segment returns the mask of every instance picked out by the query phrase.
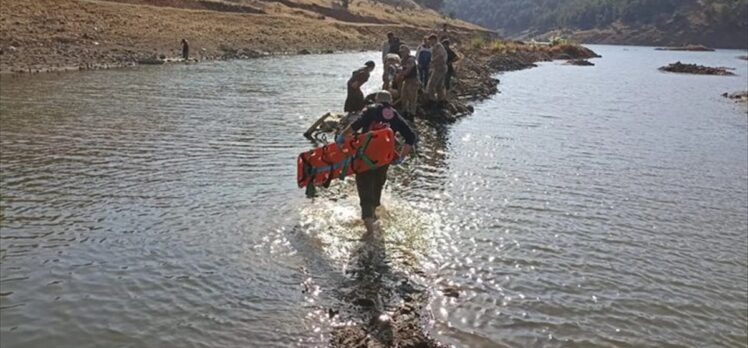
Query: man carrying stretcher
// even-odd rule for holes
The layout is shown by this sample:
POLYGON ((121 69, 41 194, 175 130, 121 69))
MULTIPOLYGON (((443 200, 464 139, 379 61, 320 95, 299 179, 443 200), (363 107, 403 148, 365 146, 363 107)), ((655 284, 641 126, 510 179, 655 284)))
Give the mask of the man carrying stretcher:
MULTIPOLYGON (((385 128, 389 128, 403 136, 405 142, 396 160, 391 163, 399 164, 410 152, 416 141, 416 136, 413 130, 392 105, 392 95, 386 91, 379 91, 375 97, 375 104, 369 106, 362 112, 362 116, 341 132, 335 139, 339 145, 343 143, 344 139, 355 131, 367 132, 385 128)), ((355 179, 364 221, 367 230, 371 230, 376 219, 375 210, 380 204, 381 194, 387 179, 387 172, 389 165, 385 165, 376 169, 357 174, 355 179)))

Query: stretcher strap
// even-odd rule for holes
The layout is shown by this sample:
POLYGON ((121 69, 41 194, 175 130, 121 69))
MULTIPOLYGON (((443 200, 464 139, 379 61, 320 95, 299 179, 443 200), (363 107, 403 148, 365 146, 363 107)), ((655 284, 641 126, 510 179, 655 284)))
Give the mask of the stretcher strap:
POLYGON ((357 153, 357 157, 361 159, 370 169, 376 169, 376 165, 372 162, 370 158, 364 154, 364 152, 368 146, 370 141, 372 138, 372 134, 370 131, 367 135, 366 139, 364 140, 364 144, 358 149, 357 153))
MULTIPOLYGON (((323 152, 321 155, 321 160, 329 165, 325 166, 315 167, 310 166, 302 155, 302 160, 305 164, 304 177, 308 175, 314 176, 315 175, 326 172, 332 172, 343 167, 339 176, 339 179, 344 179, 347 175, 347 170, 344 169, 350 165, 352 169, 355 158, 356 159, 360 159, 371 169, 377 169, 376 164, 364 153, 373 137, 371 133, 367 133, 366 137, 361 147, 358 148, 355 154, 344 158, 344 159, 337 163, 331 163, 325 160, 325 148, 323 148, 323 152)), ((332 178, 332 174, 329 175, 326 185, 328 185, 332 178)))

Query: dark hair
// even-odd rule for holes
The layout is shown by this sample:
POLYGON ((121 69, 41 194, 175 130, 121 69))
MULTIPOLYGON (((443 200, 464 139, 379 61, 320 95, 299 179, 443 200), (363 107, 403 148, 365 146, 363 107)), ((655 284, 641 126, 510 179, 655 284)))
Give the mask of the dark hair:
POLYGON ((449 46, 450 42, 450 40, 448 39, 444 39, 441 43, 444 45, 449 46))
POLYGON ((394 33, 392 32, 388 32, 387 35, 387 37, 394 37, 394 33))
POLYGON ((436 40, 438 39, 437 35, 433 34, 429 36, 428 39, 430 40, 434 39, 432 40, 436 40))
POLYGON ((365 64, 365 66, 370 67, 374 67, 375 65, 376 64, 372 61, 367 61, 365 64))

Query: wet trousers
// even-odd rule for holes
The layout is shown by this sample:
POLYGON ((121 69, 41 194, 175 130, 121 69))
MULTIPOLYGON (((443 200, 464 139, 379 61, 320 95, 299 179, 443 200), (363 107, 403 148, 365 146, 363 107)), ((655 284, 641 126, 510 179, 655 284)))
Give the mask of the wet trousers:
POLYGON ((404 79, 401 89, 400 102, 401 100, 401 109, 410 117, 415 116, 417 109, 417 103, 419 86, 419 82, 417 78, 404 79))
POLYGON ((427 96, 427 100, 433 100, 435 94, 436 96, 436 101, 442 101, 446 100, 445 80, 447 71, 432 70, 429 76, 429 80, 427 84, 426 92, 427 96))
POLYGON ((381 196, 384 185, 387 179, 387 173, 389 165, 384 166, 376 169, 361 173, 356 175, 355 179, 361 207, 362 211, 362 219, 373 218, 375 217, 375 210, 381 203, 381 196))
POLYGON ((429 69, 428 65, 422 66, 424 65, 419 65, 418 67, 419 79, 423 88, 426 88, 428 80, 429 80, 429 69))

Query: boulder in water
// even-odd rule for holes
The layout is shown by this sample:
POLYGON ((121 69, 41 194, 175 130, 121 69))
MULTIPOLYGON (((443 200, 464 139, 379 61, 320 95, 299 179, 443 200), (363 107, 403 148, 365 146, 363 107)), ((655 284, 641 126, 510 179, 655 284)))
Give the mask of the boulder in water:
POLYGON ((742 92, 728 93, 723 93, 722 96, 726 98, 728 98, 737 102, 748 102, 748 91, 740 91, 742 92))
POLYGON ((711 75, 730 76, 735 74, 722 67, 709 67, 693 64, 684 64, 679 61, 658 69, 662 71, 681 73, 685 73, 705 75, 711 75))

